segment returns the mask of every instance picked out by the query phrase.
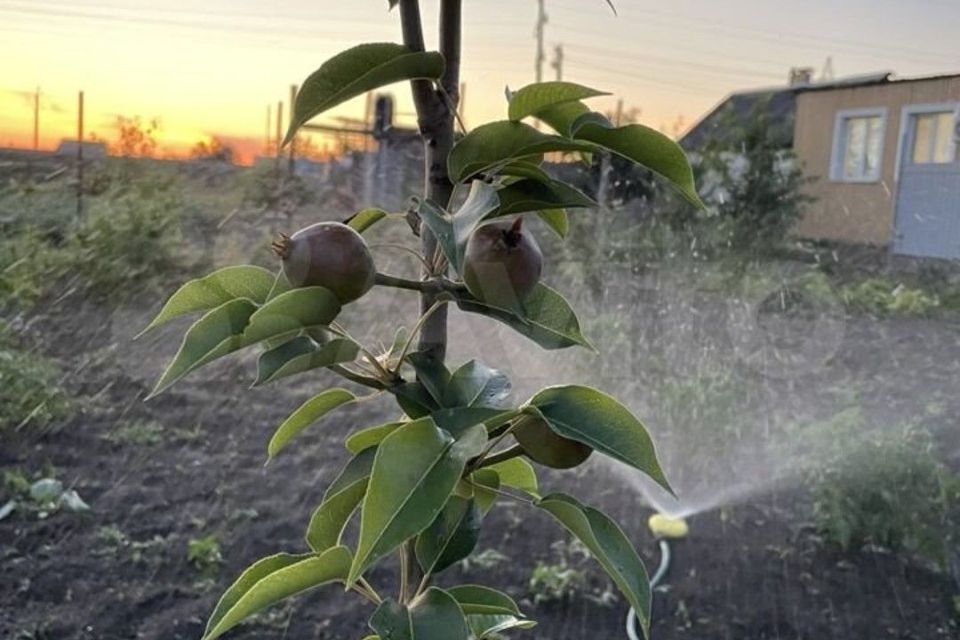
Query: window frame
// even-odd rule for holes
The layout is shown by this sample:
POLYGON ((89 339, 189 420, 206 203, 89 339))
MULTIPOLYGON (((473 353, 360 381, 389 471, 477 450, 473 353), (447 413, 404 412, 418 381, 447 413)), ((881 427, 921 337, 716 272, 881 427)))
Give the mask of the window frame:
POLYGON ((830 181, 837 183, 867 184, 879 182, 882 177, 886 143, 888 112, 887 107, 870 107, 864 108, 837 110, 835 117, 830 168, 830 181), (875 118, 880 117, 880 158, 875 171, 868 175, 857 177, 847 177, 844 173, 844 161, 846 149, 847 131, 847 120, 859 118, 875 118))
MULTIPOLYGON (((900 132, 896 157, 895 177, 898 181, 906 159, 911 158, 914 133, 911 129, 911 120, 913 116, 947 112, 953 111, 955 118, 960 119, 960 102, 941 102, 939 103, 927 103, 906 105, 901 108, 900 125, 900 132)), ((960 162, 960 142, 955 142, 955 155, 954 162, 946 165, 960 162)), ((945 166, 935 164, 931 166, 945 166)))

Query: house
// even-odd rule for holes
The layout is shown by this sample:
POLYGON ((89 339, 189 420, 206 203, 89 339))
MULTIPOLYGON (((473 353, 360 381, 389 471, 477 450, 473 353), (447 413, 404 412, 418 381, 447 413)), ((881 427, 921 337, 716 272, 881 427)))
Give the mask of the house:
POLYGON ((783 148, 792 149, 807 176, 815 179, 805 188, 814 199, 796 229, 798 237, 884 246, 901 255, 960 259, 960 159, 957 152, 960 128, 960 74, 901 79, 887 72, 816 83, 803 74, 792 73, 792 83, 786 87, 733 93, 689 130, 679 143, 689 151, 698 151, 710 140, 723 140, 737 122, 743 122, 760 104, 774 121, 790 123, 782 140, 783 148))
POLYGON ((78 158, 79 147, 82 146, 82 156, 84 160, 104 160, 107 156, 107 149, 104 143, 96 141, 84 141, 80 144, 75 140, 63 139, 59 144, 54 153, 57 156, 71 158, 78 158))
POLYGON ((956 145, 960 134, 960 74, 929 77, 899 79, 892 76, 841 86, 808 87, 797 94, 793 149, 808 175, 817 179, 807 188, 815 200, 797 227, 798 236, 885 246, 901 255, 960 259, 960 166, 956 145))

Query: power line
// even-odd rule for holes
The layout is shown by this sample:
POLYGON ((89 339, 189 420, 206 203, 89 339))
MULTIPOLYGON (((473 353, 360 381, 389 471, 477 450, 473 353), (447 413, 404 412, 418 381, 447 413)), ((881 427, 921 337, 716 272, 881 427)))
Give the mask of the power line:
MULTIPOLYGON (((923 64, 958 64, 958 57, 938 52, 931 55, 929 51, 903 47, 898 47, 797 33, 785 32, 772 33, 767 29, 754 28, 700 20, 649 10, 636 10, 640 13, 654 16, 653 24, 665 27, 703 32, 715 37, 718 36, 758 42, 771 42, 784 46, 811 49, 809 42, 832 46, 832 48, 860 54, 867 53, 899 54, 902 59, 923 64), (685 21, 689 24, 678 24, 677 20, 685 21)), ((558 23, 557 29, 583 34, 591 34, 608 38, 612 35, 610 31, 590 30, 580 26, 570 27, 558 23)))

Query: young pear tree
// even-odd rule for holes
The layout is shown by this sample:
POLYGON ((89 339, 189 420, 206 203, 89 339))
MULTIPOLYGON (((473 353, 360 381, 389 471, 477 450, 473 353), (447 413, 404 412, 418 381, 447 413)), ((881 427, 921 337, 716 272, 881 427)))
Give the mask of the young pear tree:
POLYGON ((519 500, 551 516, 587 547, 635 611, 648 633, 651 592, 644 566, 627 537, 609 517, 566 494, 540 494, 534 464, 563 469, 581 465, 594 451, 636 468, 670 491, 647 430, 626 408, 601 390, 575 385, 547 387, 516 407, 505 404, 511 384, 504 373, 474 359, 450 369, 446 362, 448 305, 507 325, 544 349, 589 348, 575 314, 562 296, 538 280, 544 257, 520 215, 538 215, 561 237, 567 232, 567 209, 590 210, 596 203, 575 188, 552 178, 542 167, 545 154, 615 154, 648 167, 670 182, 693 206, 700 206, 690 168, 680 147, 656 131, 638 124, 616 127, 582 102, 604 93, 566 81, 532 84, 508 95, 507 119, 457 132, 462 0, 440 0, 439 52, 426 50, 418 0, 389 0, 400 16, 404 42, 360 44, 329 59, 304 81, 295 104, 287 140, 308 120, 351 98, 392 83, 410 81, 425 152, 426 185, 405 216, 370 208, 342 222, 321 222, 279 239, 273 245, 282 265, 276 274, 256 266, 232 266, 189 282, 175 292, 146 330, 187 314, 200 313, 152 394, 160 393, 191 372, 216 359, 249 347, 261 347, 255 384, 267 384, 323 367, 343 377, 351 387, 322 390, 280 423, 266 449, 269 460, 283 453, 305 429, 327 414, 357 401, 356 388, 393 396, 403 413, 395 422, 355 430, 344 442, 352 457, 327 490, 306 531, 307 551, 282 552, 256 561, 227 589, 210 617, 203 640, 214 640, 265 607, 319 586, 337 583, 370 602, 370 640, 478 640, 534 626, 507 594, 480 585, 434 586, 438 574, 473 552, 485 516, 499 499, 519 500), (359 304, 372 286, 397 288, 397 295, 419 295, 420 316, 386 353, 376 353, 356 340, 336 319, 345 304, 359 304), (379 273, 362 235, 371 225, 399 218, 410 222, 424 269, 419 280, 379 273), (393 590, 367 580, 370 569, 393 555, 399 556, 399 585, 393 590), (359 536, 348 544, 343 531, 359 511, 359 536), (524 122, 534 118, 554 130, 548 134, 524 122))

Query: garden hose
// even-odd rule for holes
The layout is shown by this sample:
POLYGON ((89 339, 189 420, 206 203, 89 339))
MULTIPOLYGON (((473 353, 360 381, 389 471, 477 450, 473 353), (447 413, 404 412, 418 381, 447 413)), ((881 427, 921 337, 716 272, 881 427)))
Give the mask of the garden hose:
MULTIPOLYGON (((648 521, 648 526, 658 541, 661 554, 660 562, 657 570, 650 581, 651 592, 660 584, 669 569, 671 554, 670 540, 678 540, 686 537, 690 531, 687 524, 682 518, 671 518, 662 514, 654 514, 648 521)), ((637 618, 635 610, 631 608, 628 613, 626 621, 626 631, 630 640, 643 640, 637 628, 637 618)))

